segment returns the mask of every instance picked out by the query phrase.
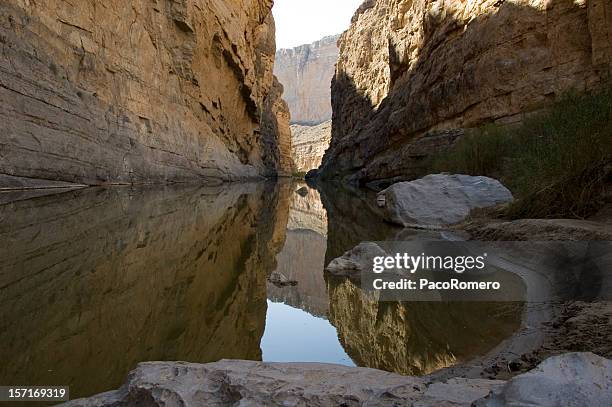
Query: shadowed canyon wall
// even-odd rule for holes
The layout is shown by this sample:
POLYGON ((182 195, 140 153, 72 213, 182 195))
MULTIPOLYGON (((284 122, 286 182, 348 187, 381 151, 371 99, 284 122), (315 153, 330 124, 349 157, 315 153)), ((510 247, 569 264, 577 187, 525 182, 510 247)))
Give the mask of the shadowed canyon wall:
POLYGON ((31 1, 11 0, 0 4, 0 174, 89 184, 194 181, 216 182, 289 172, 287 129, 269 123, 271 117, 280 122, 289 118, 277 112, 265 111, 279 103, 268 98, 274 85, 275 30, 271 12, 272 0, 193 0, 81 1, 76 5, 60 0, 31 1))
POLYGON ((465 129, 489 123, 511 124, 521 121, 525 114, 540 110, 569 89, 581 91, 596 88, 609 79, 612 56, 612 3, 608 0, 563 0, 513 1, 481 0, 470 2, 417 0, 367 0, 353 17, 351 28, 339 39, 340 53, 332 88, 333 124, 331 146, 325 156, 321 171, 323 177, 363 183, 386 179, 410 179, 417 176, 427 156, 453 144, 465 129))
POLYGON ((260 342, 265 326, 267 276, 276 268, 275 257, 284 244, 289 205, 286 186, 261 184, 232 185, 221 188, 93 188, 0 205, 0 340, 0 382, 10 384, 70 385, 72 398, 116 388, 137 362, 153 360, 184 360, 206 362, 227 358, 261 360, 260 342))

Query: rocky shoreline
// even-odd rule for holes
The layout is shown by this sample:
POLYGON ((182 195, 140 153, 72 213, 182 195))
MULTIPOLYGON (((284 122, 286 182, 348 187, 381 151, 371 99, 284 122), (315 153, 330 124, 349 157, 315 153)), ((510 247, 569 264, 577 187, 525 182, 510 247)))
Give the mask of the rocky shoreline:
POLYGON ((612 401, 612 361, 589 353, 571 353, 548 359, 530 372, 506 381, 495 380, 455 378, 446 380, 436 380, 429 377, 408 377, 366 368, 352 368, 338 365, 311 363, 269 363, 225 360, 208 364, 195 364, 179 362, 154 362, 142 363, 130 373, 124 385, 120 389, 95 396, 64 403, 64 407, 90 407, 142 405, 185 406, 217 405, 222 406, 261 406, 265 405, 292 406, 403 406, 470 406, 533 405, 546 406, 561 405, 609 405, 612 401))

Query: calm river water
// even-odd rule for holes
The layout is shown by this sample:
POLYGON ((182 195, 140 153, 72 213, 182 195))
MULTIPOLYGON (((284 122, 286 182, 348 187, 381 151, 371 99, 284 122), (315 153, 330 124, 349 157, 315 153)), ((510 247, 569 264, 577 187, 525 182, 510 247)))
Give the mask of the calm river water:
POLYGON ((227 185, 215 188, 177 187, 130 187, 94 188, 10 202, 5 196, 0 202, 0 383, 4 385, 70 385, 72 399, 118 388, 139 361, 174 360, 204 363, 227 358, 273 361, 312 361, 371 367, 404 374, 423 375, 487 352, 518 328, 522 309, 514 304, 462 303, 378 303, 349 281, 325 277, 323 266, 360 242, 388 239, 398 231, 378 220, 374 197, 362 191, 326 188, 319 192, 313 189, 297 191, 304 186, 288 182, 227 185), (281 287, 267 282, 272 272, 298 282, 296 286, 281 287))

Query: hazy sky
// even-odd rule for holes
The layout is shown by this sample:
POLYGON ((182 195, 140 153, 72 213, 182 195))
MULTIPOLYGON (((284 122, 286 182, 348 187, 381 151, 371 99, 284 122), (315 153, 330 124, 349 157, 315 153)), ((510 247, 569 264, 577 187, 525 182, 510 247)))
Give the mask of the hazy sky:
POLYGON ((273 11, 276 23, 276 37, 277 49, 284 48, 291 48, 316 41, 327 35, 332 35, 341 33, 349 27, 351 18, 363 0, 275 0, 273 11))

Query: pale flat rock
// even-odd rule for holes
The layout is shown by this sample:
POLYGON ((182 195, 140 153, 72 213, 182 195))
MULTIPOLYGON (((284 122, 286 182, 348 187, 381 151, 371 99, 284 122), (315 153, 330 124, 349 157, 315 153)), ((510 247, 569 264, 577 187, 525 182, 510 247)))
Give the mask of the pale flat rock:
POLYGON ((360 277, 361 273, 367 271, 371 271, 373 263, 373 258, 377 256, 386 256, 386 252, 376 244, 372 242, 363 242, 347 252, 342 256, 331 261, 325 270, 330 273, 336 276, 352 277, 356 278, 360 277))
POLYGON ((129 374, 127 381, 120 389, 104 393, 88 398, 68 402, 63 406, 118 406, 141 405, 176 406, 322 406, 386 406, 409 405, 416 402, 423 406, 466 406, 501 386, 504 382, 489 380, 454 380, 429 386, 424 378, 404 376, 366 368, 355 368, 337 365, 314 363, 270 363, 225 360, 208 364, 195 364, 179 362, 154 362, 142 363, 129 374))
POLYGON ((317 363, 268 363, 249 361, 227 360, 206 364, 197 364, 181 362, 153 362, 141 363, 129 374, 126 382, 121 388, 88 398, 73 400, 63 405, 71 407, 151 405, 156 406, 317 406, 399 406, 409 405, 417 407, 444 406, 452 407, 461 406, 597 406, 612 405, 612 361, 589 353, 571 353, 547 359, 536 369, 507 381, 461 378, 454 378, 443 381, 434 381, 426 377, 403 376, 374 369, 317 363))
POLYGON ((0 174, 0 191, 22 190, 37 189, 52 189, 56 188, 60 189, 69 188, 79 188, 87 186, 85 185, 51 180, 22 177, 5 174, 0 174))
POLYGON ((553 357, 546 360, 533 370, 509 380, 505 386, 496 390, 487 398, 476 403, 477 406, 495 407, 510 406, 539 406, 543 407, 564 406, 612 406, 612 361, 591 353, 571 353, 553 357))
POLYGON ((407 227, 438 228, 458 223, 466 219, 472 209, 491 207, 499 204, 510 203, 513 199, 511 192, 498 181, 491 178, 479 176, 435 174, 414 181, 397 183, 378 194, 378 204, 384 208, 386 220, 407 227))

